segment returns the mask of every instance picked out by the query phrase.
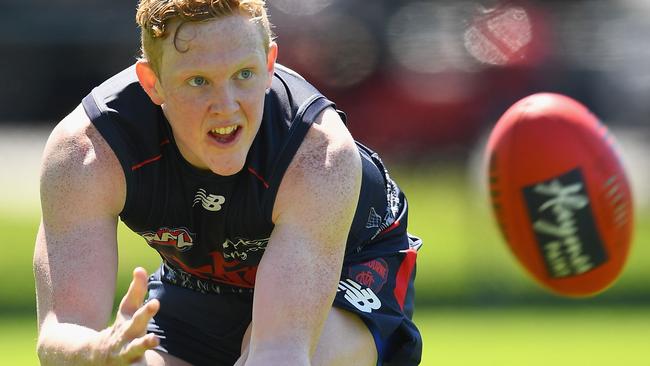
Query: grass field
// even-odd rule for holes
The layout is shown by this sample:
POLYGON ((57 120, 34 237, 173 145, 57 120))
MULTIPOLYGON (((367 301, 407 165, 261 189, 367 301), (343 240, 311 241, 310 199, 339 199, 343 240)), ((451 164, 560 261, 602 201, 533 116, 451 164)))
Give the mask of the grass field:
MULTIPOLYGON (((416 321, 424 332, 424 365, 575 366, 650 365, 650 286, 647 281, 650 276, 650 216, 649 211, 637 210, 635 239, 628 263, 619 281, 610 289, 597 297, 580 300, 560 299, 539 288, 515 262, 497 232, 488 211, 486 200, 470 183, 464 168, 428 166, 402 166, 392 173, 407 193, 410 205, 410 231, 422 237, 425 243, 418 258, 416 321)), ((0 175, 0 227, 4 248, 0 261, 0 336, 1 365, 37 365, 34 349, 36 337, 34 287, 31 263, 35 235, 39 220, 36 177, 38 153, 15 153, 2 142, 4 135, 0 134, 0 152, 16 164, 13 176, 0 175)), ((124 293, 132 269, 138 265, 153 270, 158 265, 158 257, 141 239, 121 226, 119 234, 120 266, 118 277, 118 294, 124 293)), ((23 134, 15 133, 6 142, 16 140, 23 134)))
MULTIPOLYGON (((614 365, 637 366, 650 365, 650 309, 603 308, 595 309, 577 309, 519 308, 494 310, 427 308, 418 310, 416 320, 423 332, 424 350, 422 365, 459 366, 610 366, 614 365)), ((3 365, 38 365, 34 350, 36 333, 34 320, 30 317, 7 318, 0 317, 0 352, 3 356, 3 365)))

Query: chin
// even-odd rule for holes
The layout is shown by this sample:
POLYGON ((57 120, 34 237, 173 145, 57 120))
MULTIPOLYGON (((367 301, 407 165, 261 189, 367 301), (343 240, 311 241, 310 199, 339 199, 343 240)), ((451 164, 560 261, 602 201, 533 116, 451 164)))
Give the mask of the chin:
POLYGON ((236 174, 240 172, 243 168, 245 164, 245 158, 240 161, 233 161, 226 163, 228 164, 223 164, 223 162, 215 162, 215 164, 210 164, 209 168, 212 172, 218 175, 224 176, 228 176, 236 174))

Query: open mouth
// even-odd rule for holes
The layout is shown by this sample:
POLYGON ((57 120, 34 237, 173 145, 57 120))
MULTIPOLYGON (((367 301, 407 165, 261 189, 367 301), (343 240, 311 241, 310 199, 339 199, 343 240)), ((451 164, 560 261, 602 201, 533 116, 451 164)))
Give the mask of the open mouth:
POLYGON ((239 133, 240 129, 238 125, 230 125, 232 126, 221 127, 210 130, 208 134, 209 134, 212 139, 222 144, 226 144, 230 143, 235 140, 239 133))

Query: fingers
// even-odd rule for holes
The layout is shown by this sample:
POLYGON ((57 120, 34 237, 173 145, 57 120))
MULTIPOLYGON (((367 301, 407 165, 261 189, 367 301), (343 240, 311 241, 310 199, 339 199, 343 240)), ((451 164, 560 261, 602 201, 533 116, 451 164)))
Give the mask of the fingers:
POLYGON ((130 316, 135 313, 142 304, 147 291, 147 273, 145 269, 139 267, 133 270, 133 278, 125 296, 123 297, 119 308, 119 312, 125 315, 130 316))
POLYGON ((153 333, 145 334, 149 320, 156 314, 160 307, 159 301, 155 299, 148 302, 141 307, 134 313, 132 318, 123 322, 119 332, 119 337, 121 346, 118 358, 129 363, 138 365, 142 362, 145 351, 152 349, 158 346, 161 340, 153 333))
POLYGON ((151 319, 157 312, 160 306, 158 299, 155 299, 150 301, 136 311, 131 320, 130 319, 127 327, 124 332, 124 337, 128 339, 137 337, 145 333, 148 323, 151 319))
POLYGON ((121 301, 115 322, 105 333, 104 342, 110 345, 110 358, 122 364, 126 361, 130 364, 141 364, 145 351, 159 346, 159 338, 154 334, 146 334, 148 323, 153 318, 160 308, 160 302, 155 298, 145 304, 144 300, 147 292, 147 284, 148 276, 146 271, 139 267, 133 270, 133 278, 127 291, 121 301))
POLYGON ((149 333, 141 337, 137 338, 132 341, 125 347, 124 347, 120 353, 120 357, 128 362, 132 362, 137 360, 143 357, 144 353, 148 350, 153 349, 159 345, 160 341, 158 337, 154 334, 149 333))
POLYGON ((158 311, 160 307, 160 303, 157 299, 153 299, 145 304, 135 311, 132 318, 123 322, 119 332, 120 342, 122 346, 118 357, 122 360, 126 361, 130 364, 139 364, 145 352, 158 346, 160 342, 159 338, 154 334, 145 334, 148 324, 151 319, 158 311))

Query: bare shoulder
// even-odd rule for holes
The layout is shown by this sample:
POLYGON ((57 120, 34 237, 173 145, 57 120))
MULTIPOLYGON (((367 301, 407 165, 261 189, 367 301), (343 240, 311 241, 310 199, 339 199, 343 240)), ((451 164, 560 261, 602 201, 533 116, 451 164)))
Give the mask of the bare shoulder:
POLYGON ((107 214, 117 216, 123 207, 126 193, 124 174, 117 158, 107 143, 91 123, 83 108, 79 105, 75 110, 62 120, 54 129, 50 135, 46 144, 41 165, 41 201, 44 214, 50 209, 57 211, 62 209, 61 205, 69 207, 83 205, 81 201, 87 198, 93 201, 93 206, 107 214))
POLYGON ((344 210, 355 209, 359 193, 361 178, 361 162, 359 152, 353 139, 340 117, 333 108, 327 108, 320 115, 316 121, 311 127, 288 169, 281 184, 274 209, 274 217, 280 213, 300 207, 307 207, 307 203, 312 202, 318 205, 329 202, 331 210, 338 206, 344 210))

